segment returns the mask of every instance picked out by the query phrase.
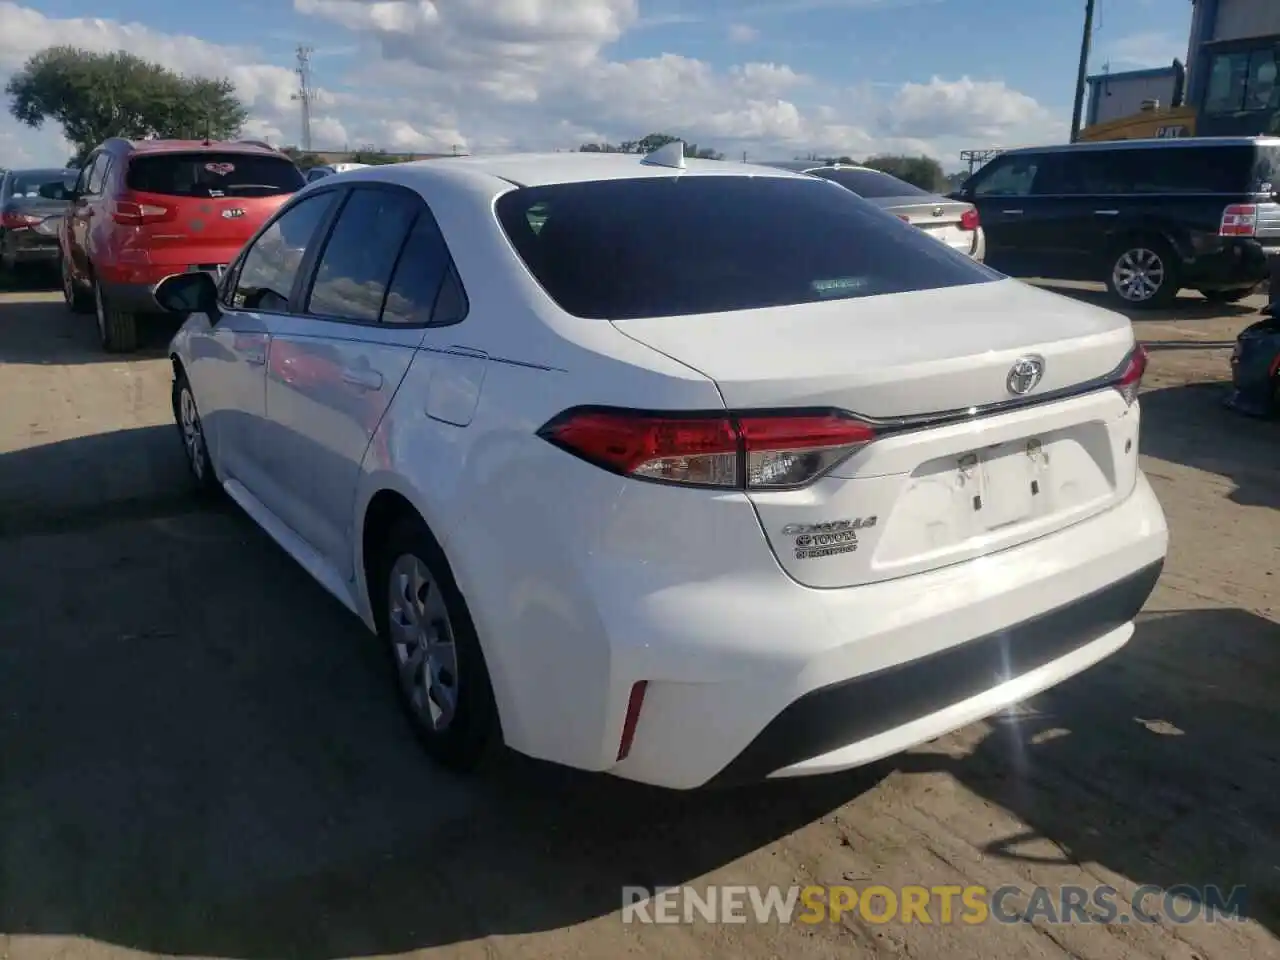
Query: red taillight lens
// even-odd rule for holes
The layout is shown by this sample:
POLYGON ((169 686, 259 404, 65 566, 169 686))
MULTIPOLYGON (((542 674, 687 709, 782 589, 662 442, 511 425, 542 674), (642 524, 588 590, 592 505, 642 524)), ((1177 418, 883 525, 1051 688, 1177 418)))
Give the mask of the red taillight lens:
POLYGON ((114 202, 112 209, 112 217, 115 222, 126 225, 140 225, 165 221, 172 217, 172 208, 160 204, 144 203, 122 199, 114 202))
POLYGON ((616 758, 619 762, 628 756, 633 743, 647 688, 647 681, 639 681, 633 685, 629 698, 616 758))
POLYGON ((838 412, 786 414, 662 415, 610 409, 579 409, 567 411, 544 426, 538 434, 570 453, 619 474, 656 481, 709 487, 747 489, 780 489, 811 482, 876 437, 873 426, 838 412))
POLYGON ((1220 228, 1220 235, 1225 237, 1240 236, 1250 237, 1255 235, 1257 218, 1257 206, 1252 204, 1234 204, 1226 207, 1223 213, 1220 228))
POLYGON ((909 216, 901 214, 896 215, 902 222, 910 224, 911 222, 909 216))
POLYGON ((967 210, 961 215, 960 222, 960 229, 966 231, 976 231, 980 226, 980 217, 976 208, 967 210))
POLYGON ((27 229, 40 222, 43 218, 14 211, 4 211, 0 216, 0 226, 9 229, 27 229))
POLYGON ((1148 364, 1148 355, 1144 346, 1138 343, 1128 357, 1114 385, 1126 400, 1127 404, 1132 405, 1137 399, 1142 380, 1148 364))

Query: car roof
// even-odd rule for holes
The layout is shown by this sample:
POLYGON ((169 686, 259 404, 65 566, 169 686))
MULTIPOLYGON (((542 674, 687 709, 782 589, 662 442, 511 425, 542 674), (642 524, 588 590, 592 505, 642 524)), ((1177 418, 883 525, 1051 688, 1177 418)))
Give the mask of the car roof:
POLYGON ((518 186, 536 186, 593 181, 680 176, 745 176, 800 177, 804 175, 766 166, 714 160, 686 159, 684 168, 642 163, 644 155, 583 152, 560 152, 448 157, 391 165, 402 169, 405 177, 411 177, 413 170, 434 171, 448 169, 483 175, 518 186))
POLYGON ((1160 149, 1185 149, 1201 147, 1230 147, 1235 146, 1266 147, 1280 147, 1280 137, 1203 137, 1135 139, 1104 141, 1090 141, 1046 146, 1013 148, 1003 151, 1001 155, 1037 154, 1065 152, 1085 152, 1115 150, 1160 149))
POLYGON ((155 154, 185 152, 223 152, 277 156, 284 156, 280 152, 266 145, 245 141, 219 141, 160 139, 158 140, 123 140, 131 152, 137 154, 155 154))

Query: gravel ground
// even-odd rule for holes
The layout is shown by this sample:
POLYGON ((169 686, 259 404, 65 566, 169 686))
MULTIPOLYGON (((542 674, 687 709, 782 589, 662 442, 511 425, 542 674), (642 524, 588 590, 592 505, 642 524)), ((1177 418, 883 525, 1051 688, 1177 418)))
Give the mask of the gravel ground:
POLYGON ((1275 424, 1244 420, 1221 409, 1230 343, 1258 307, 1211 308, 1196 299, 1136 324, 1154 357, 1143 402, 1145 464, 1173 530, 1169 564, 1128 648, 1111 660, 1014 712, 854 774, 713 794, 670 794, 509 757, 476 782, 440 774, 422 758, 393 703, 379 650, 361 627, 233 508, 204 508, 189 500, 169 407, 165 330, 156 330, 143 353, 123 361, 96 352, 91 319, 67 315, 56 293, 0 294, 0 958, 184 955, 262 960, 397 955, 523 958, 671 957, 1168 958, 1209 960, 1280 956, 1280 715, 1280 634, 1275 577, 1280 539, 1280 447, 1275 424), (1247 921, 1215 924, 891 924, 626 926, 620 921, 621 886, 683 883, 1051 885, 1248 885, 1247 921))

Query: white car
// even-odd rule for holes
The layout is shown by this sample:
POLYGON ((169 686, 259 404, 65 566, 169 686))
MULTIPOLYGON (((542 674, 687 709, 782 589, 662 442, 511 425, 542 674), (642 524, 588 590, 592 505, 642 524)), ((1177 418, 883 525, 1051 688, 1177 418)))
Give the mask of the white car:
POLYGON ((350 162, 321 165, 310 168, 305 175, 307 184, 326 177, 359 169, 368 168, 368 164, 350 162))
POLYGON ((676 789, 832 771, 872 761, 960 727, 1068 678, 1121 648, 1159 575, 1168 542, 1164 515, 1138 465, 1139 387, 1146 359, 1124 317, 1005 278, 823 179, 755 166, 683 159, 678 144, 650 156, 554 153, 380 166, 305 186, 256 234, 217 287, 204 273, 168 277, 156 292, 165 307, 188 316, 172 343, 175 411, 196 480, 226 494, 388 645, 405 705, 430 754, 455 767, 470 767, 498 742, 535 757, 676 789))

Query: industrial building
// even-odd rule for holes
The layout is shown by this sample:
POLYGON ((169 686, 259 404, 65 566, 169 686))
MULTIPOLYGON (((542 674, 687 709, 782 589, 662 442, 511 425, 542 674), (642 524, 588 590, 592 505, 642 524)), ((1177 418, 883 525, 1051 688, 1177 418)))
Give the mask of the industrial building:
POLYGON ((1179 104, 1184 91, 1185 71, 1182 62, 1174 61, 1170 66, 1157 68, 1113 73, 1108 72, 1088 77, 1088 97, 1084 123, 1086 127, 1130 116, 1144 109, 1163 109, 1179 104))

